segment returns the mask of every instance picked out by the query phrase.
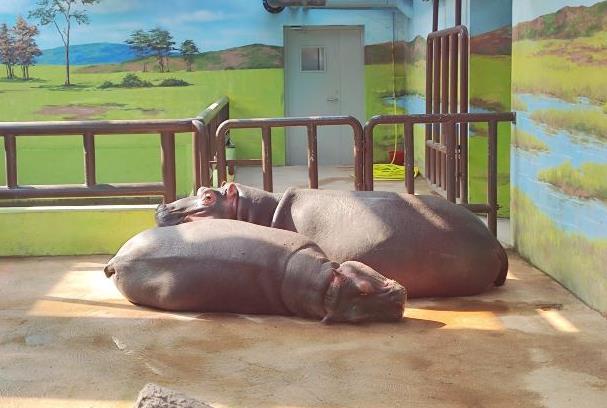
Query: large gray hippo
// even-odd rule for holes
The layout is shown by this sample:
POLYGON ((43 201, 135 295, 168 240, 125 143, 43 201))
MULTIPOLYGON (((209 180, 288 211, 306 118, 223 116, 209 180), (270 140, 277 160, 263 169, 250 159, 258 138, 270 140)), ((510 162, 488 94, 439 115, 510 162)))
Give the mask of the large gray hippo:
POLYGON ((406 287, 409 298, 426 297, 464 296, 479 294, 491 287, 503 285, 508 269, 508 258, 503 248, 478 217, 465 208, 435 196, 410 195, 387 192, 352 192, 290 188, 283 194, 275 194, 231 182, 220 188, 202 188, 194 195, 157 208, 156 219, 159 227, 212 218, 234 219, 301 233, 319 245, 329 258, 339 262, 354 260, 364 263, 390 279, 394 279, 406 287))
POLYGON ((190 223, 171 227, 146 230, 130 239, 108 263, 104 270, 106 275, 113 278, 117 287, 128 300, 135 304, 174 311, 222 312, 291 315, 320 319, 327 322, 398 321, 402 319, 406 297, 405 289, 399 284, 386 278, 360 262, 348 261, 340 264, 330 261, 314 242, 300 234, 232 220, 210 220, 204 223, 190 223))

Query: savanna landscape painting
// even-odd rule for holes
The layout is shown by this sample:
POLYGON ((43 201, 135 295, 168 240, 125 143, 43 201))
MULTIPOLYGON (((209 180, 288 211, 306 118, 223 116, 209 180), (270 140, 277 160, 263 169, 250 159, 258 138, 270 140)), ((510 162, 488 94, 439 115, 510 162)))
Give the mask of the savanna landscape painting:
POLYGON ((541 5, 531 1, 515 0, 513 30, 513 107, 517 112, 517 124, 513 132, 512 181, 515 242, 522 253, 577 293, 587 293, 591 304, 604 311, 606 306, 604 281, 607 274, 607 1, 551 1, 541 5))
MULTIPOLYGON (((0 121, 100 120, 192 117, 222 96, 230 97, 230 115, 234 118, 259 117, 281 117, 284 113, 283 25, 364 25, 366 53, 366 114, 394 113, 394 66, 392 48, 394 37, 394 12, 387 10, 353 10, 346 13, 336 10, 287 11, 276 15, 266 12, 260 2, 245 0, 222 1, 218 0, 166 2, 158 0, 3 0, 0 4, 0 62, 4 68, 0 75, 0 121)), ((81 183, 81 141, 67 137, 54 139, 28 138, 19 141, 20 182, 27 184, 81 183)), ((137 136, 126 138, 109 136, 97 138, 99 182, 153 181, 159 179, 158 142, 155 138, 137 136)), ((190 192, 190 135, 177 135, 178 189, 181 195, 190 192)), ((257 158, 260 154, 259 140, 246 132, 233 132, 239 158, 257 158)), ((285 163, 284 133, 278 129, 273 136, 273 160, 278 165, 285 163)), ((384 157, 395 136, 392 129, 381 129, 376 138, 379 159, 384 157)), ((4 178, 2 165, 0 178, 4 178)))

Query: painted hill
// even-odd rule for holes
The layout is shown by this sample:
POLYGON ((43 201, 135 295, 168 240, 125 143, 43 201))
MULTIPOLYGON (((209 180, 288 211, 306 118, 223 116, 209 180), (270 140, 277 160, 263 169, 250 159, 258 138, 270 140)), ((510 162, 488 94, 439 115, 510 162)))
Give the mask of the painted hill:
MULTIPOLYGON (((73 45, 70 48, 70 64, 75 65, 104 64, 120 63, 134 59, 135 55, 128 45, 124 44, 108 43, 89 43, 91 44, 73 45)), ((63 46, 51 49, 43 50, 41 56, 37 58, 37 63, 45 65, 63 65, 65 61, 65 51, 63 46)))
POLYGON ((513 31, 513 39, 518 40, 529 39, 533 40, 538 39, 569 39, 578 37, 589 36, 599 31, 603 31, 607 25, 607 1, 603 1, 590 6, 565 7, 553 13, 547 14, 530 21, 517 24, 513 31))
POLYGON ((512 49, 512 29, 509 25, 496 30, 488 32, 475 36, 470 39, 470 45, 471 53, 475 54, 492 55, 511 55, 512 49))
POLYGON ((391 63, 393 58, 397 61, 403 61, 412 62, 425 58, 426 40, 420 36, 409 42, 399 41, 395 43, 390 42, 374 44, 365 46, 365 64, 369 65, 374 64, 380 64, 391 63))
MULTIPOLYGON (((261 44, 251 44, 244 46, 218 51, 211 51, 202 53, 195 57, 193 65, 193 70, 219 70, 273 68, 279 68, 283 66, 283 48, 279 46, 273 46, 261 44)), ((155 57, 149 57, 144 59, 132 60, 126 62, 114 64, 96 65, 92 65, 80 68, 77 72, 86 73, 125 72, 136 72, 141 71, 144 64, 146 64, 148 70, 153 71, 158 70, 157 62, 155 57)), ((170 57, 169 66, 171 71, 180 70, 185 70, 185 63, 181 57, 174 56, 170 57)))

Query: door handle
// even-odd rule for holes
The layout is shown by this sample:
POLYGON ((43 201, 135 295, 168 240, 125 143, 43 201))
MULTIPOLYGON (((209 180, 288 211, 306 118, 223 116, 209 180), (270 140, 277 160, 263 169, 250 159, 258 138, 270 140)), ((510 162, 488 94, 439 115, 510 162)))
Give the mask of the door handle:
POLYGON ((339 101, 339 98, 335 97, 328 97, 327 99, 327 103, 328 102, 334 103, 339 101))

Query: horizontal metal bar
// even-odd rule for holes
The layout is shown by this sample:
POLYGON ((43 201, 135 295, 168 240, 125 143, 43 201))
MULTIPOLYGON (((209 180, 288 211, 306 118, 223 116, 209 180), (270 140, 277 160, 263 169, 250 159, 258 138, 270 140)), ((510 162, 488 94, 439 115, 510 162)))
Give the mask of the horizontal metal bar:
MULTIPOLYGON (((238 159, 234 160, 226 160, 226 164, 228 165, 241 166, 259 166, 263 163, 261 159, 238 159)), ((217 164, 217 160, 215 160, 208 162, 211 164, 217 164)))
POLYGON ((487 204, 479 204, 463 203, 465 204, 460 204, 471 211, 475 213, 488 213, 492 211, 492 208, 487 204))
POLYGON ((468 30, 466 26, 462 25, 457 25, 452 27, 437 31, 434 31, 428 34, 427 38, 432 39, 440 37, 444 37, 448 36, 452 34, 459 34, 463 35, 468 36, 468 30))
POLYGON ((231 119, 223 123, 219 128, 217 132, 222 132, 226 126, 230 129, 235 129, 256 128, 264 126, 271 127, 306 127, 309 125, 323 126, 328 125, 361 125, 353 116, 314 116, 312 117, 297 117, 275 118, 263 118, 241 119, 231 119))
POLYGON ((0 135, 4 135, 9 134, 15 136, 40 136, 81 135, 85 133, 92 133, 96 135, 150 133, 156 134, 160 132, 172 132, 176 133, 193 131, 192 118, 188 119, 166 120, 127 120, 105 121, 61 121, 39 122, 0 122, 0 135))
POLYGON ((497 113, 460 113, 438 114, 423 114, 401 115, 378 115, 371 118, 365 126, 375 126, 383 124, 405 124, 410 123, 417 124, 440 123, 450 122, 461 123, 473 123, 494 121, 501 122, 516 122, 516 114, 512 112, 499 112, 497 113))
POLYGON ((82 185, 37 185, 19 186, 15 188, 0 187, 0 199, 42 198, 84 197, 123 196, 145 196, 156 195, 160 196, 164 195, 165 189, 163 183, 121 183, 117 184, 99 184, 89 187, 82 185))
POLYGON ((196 119, 206 124, 210 123, 211 120, 216 117, 219 113, 229 102, 229 97, 224 96, 210 105, 205 109, 197 115, 196 119))

